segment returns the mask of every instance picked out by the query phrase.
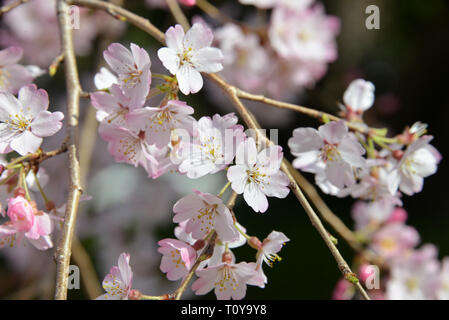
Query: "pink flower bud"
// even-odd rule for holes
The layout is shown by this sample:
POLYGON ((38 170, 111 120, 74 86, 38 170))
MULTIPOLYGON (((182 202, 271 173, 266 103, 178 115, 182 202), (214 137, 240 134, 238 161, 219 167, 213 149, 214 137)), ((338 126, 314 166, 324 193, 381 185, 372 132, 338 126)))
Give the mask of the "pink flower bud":
POLYGON ((258 250, 262 248, 262 243, 257 237, 253 236, 251 238, 250 236, 249 242, 248 242, 251 247, 258 250))
POLYGON ((226 263, 231 264, 233 259, 231 252, 227 251, 224 254, 223 252, 222 258, 222 262, 226 263))
POLYGON ((372 275, 373 271, 370 267, 370 265, 368 264, 362 264, 359 269, 358 276, 358 277, 361 282, 366 282, 367 279, 372 275))
POLYGON ((131 300, 140 300, 142 296, 142 294, 139 290, 133 289, 129 291, 128 298, 131 300))
POLYGON ((18 197, 8 199, 8 209, 7 214, 13 224, 18 231, 25 232, 29 231, 32 227, 34 223, 34 211, 32 206, 25 198, 21 196, 16 196, 18 197))
POLYGON ((408 215, 405 209, 397 207, 392 213, 389 219, 388 220, 389 223, 397 222, 401 222, 402 223, 406 221, 408 217, 408 215))
POLYGON ((196 0, 180 0, 179 2, 184 5, 187 6, 194 6, 196 4, 196 0))

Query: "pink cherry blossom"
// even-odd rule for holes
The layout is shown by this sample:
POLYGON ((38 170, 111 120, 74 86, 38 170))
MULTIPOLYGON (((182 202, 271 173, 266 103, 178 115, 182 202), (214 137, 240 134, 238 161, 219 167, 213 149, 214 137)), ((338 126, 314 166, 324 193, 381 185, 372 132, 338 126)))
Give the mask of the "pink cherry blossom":
POLYGON ((125 162, 135 166, 141 165, 146 168, 151 165, 151 161, 154 161, 154 157, 150 154, 149 147, 145 139, 145 134, 143 131, 136 133, 124 127, 120 127, 106 124, 107 123, 101 123, 99 129, 99 133, 103 140, 107 141, 109 153, 114 157, 117 162, 125 162))
POLYGON ((246 294, 246 289, 251 279, 257 275, 253 265, 243 262, 236 264, 231 262, 227 263, 226 262, 215 266, 209 267, 196 271, 196 274, 199 278, 192 285, 192 290, 198 295, 204 295, 214 289, 217 299, 222 300, 240 300, 244 298, 246 294))
POLYGON ((62 112, 52 112, 47 111, 49 102, 47 93, 44 89, 39 89, 33 84, 21 88, 19 92, 18 99, 8 92, 0 92, 0 152, 8 152, 12 149, 22 155, 34 152, 40 147, 44 137, 52 136, 61 129, 64 116, 62 112))
POLYGON ((139 107, 143 105, 150 90, 151 78, 151 70, 150 72, 151 62, 148 54, 146 51, 135 44, 131 43, 130 47, 131 51, 119 43, 112 43, 104 53, 104 58, 114 72, 118 74, 119 83, 126 97, 129 97, 131 106, 139 107))
POLYGON ((109 93, 100 91, 92 93, 90 96, 92 104, 97 110, 97 120, 101 122, 102 121, 119 126, 123 126, 132 128, 134 124, 129 123, 127 115, 131 111, 141 107, 133 105, 131 100, 129 97, 125 96, 119 85, 113 83, 109 88, 109 93))
POLYGON ((291 59, 292 58, 302 61, 319 61, 323 63, 328 63, 334 61, 337 56, 337 50, 335 38, 339 30, 340 21, 335 17, 325 15, 324 8, 320 3, 303 10, 294 10, 281 6, 274 9, 271 18, 271 24, 269 30, 269 37, 271 45, 278 53, 282 57, 291 59))
POLYGON ((230 167, 227 173, 227 177, 231 184, 232 189, 239 194, 243 193, 245 201, 257 212, 265 212, 268 207, 268 203, 267 196, 281 198, 285 198, 290 191, 288 187, 289 181, 287 177, 280 169, 280 167, 283 156, 282 148, 279 146, 271 146, 257 153, 256 143, 253 138, 249 138, 237 147, 236 158, 236 165, 230 167))
POLYGON ((370 246, 377 254, 386 259, 390 259, 397 258, 405 254, 419 243, 420 239, 419 235, 415 228, 399 223, 389 223, 376 232, 373 236, 370 246))
POLYGON ((398 188, 402 192, 410 196, 423 190, 424 178, 436 173, 438 164, 442 158, 441 154, 436 149, 436 148, 429 144, 433 137, 431 136, 423 136, 410 145, 406 150, 400 160, 392 171, 389 177, 390 192, 394 194, 398 188))
POLYGON ((103 289, 108 292, 96 298, 96 300, 127 300, 131 292, 132 284, 133 273, 129 264, 130 260, 130 255, 127 253, 122 253, 119 257, 118 262, 118 266, 113 266, 110 270, 109 274, 104 278, 103 283, 103 289))
POLYGON ((194 248, 182 241, 174 239, 163 239, 158 242, 159 247, 157 251, 163 255, 160 267, 161 271, 167 274, 167 279, 174 281, 179 279, 185 276, 189 271, 195 262, 197 256, 194 248))
POLYGON ((168 29, 166 33, 166 39, 167 47, 159 49, 158 56, 165 68, 169 70, 171 74, 176 75, 178 82, 180 91, 184 94, 196 93, 203 87, 203 80, 200 72, 213 73, 221 71, 223 68, 222 64, 223 56, 221 50, 211 47, 213 39, 213 32, 200 23, 196 23, 185 34, 181 25, 177 25, 168 29))
POLYGON ((151 145, 155 144, 158 148, 162 148, 168 145, 171 140, 172 131, 176 129, 183 129, 191 133, 194 127, 195 120, 190 116, 194 111, 193 107, 188 106, 185 102, 177 100, 169 100, 160 107, 156 108, 152 107, 146 107, 136 110, 131 114, 128 115, 128 121, 134 122, 135 127, 145 131, 148 144, 151 145))
POLYGON ((8 209, 6 213, 10 220, 0 226, 0 248, 8 244, 13 246, 14 241, 20 242, 24 238, 39 250, 47 250, 53 246, 50 236, 53 228, 53 224, 50 217, 47 213, 40 211, 35 208, 35 204, 32 204, 27 200, 21 196, 8 199, 8 209))
POLYGON ((195 194, 187 196, 177 201, 173 208, 173 210, 176 214, 173 219, 176 224, 187 220, 185 231, 188 233, 192 233, 192 237, 197 240, 205 237, 210 231, 215 230, 220 240, 226 242, 232 242, 239 239, 239 234, 233 224, 233 219, 231 213, 221 199, 211 194, 201 192, 197 190, 194 190, 195 194))
POLYGON ((417 250, 396 262, 391 266, 390 277, 387 283, 386 290, 386 298, 390 300, 422 300, 435 299, 436 291, 439 286, 439 274, 438 272, 440 267, 436 247, 432 245, 424 245, 421 249, 417 250))
POLYGON ((9 92, 13 94, 17 94, 18 90, 23 86, 29 84, 33 81, 33 74, 25 67, 16 63, 22 58, 23 50, 19 47, 9 47, 0 51, 0 91, 4 91, 9 92))
POLYGON ((218 114, 214 115, 212 119, 209 117, 202 117, 198 122, 197 135, 193 138, 191 142, 182 142, 180 148, 181 157, 183 160, 179 167, 180 173, 186 173, 189 178, 198 178, 208 174, 213 174, 223 169, 232 162, 235 156, 236 148, 244 139, 243 127, 236 124, 239 119, 232 113, 222 117, 218 114))
POLYGON ((349 133, 348 129, 345 122, 341 120, 337 122, 330 122, 324 125, 320 126, 318 130, 311 128, 298 128, 293 131, 293 137, 289 139, 288 144, 293 155, 297 157, 293 163, 294 167, 310 172, 318 172, 324 169, 325 178, 332 184, 341 190, 346 186, 352 186, 355 182, 354 169, 359 168, 363 168, 366 164, 365 159, 361 156, 365 154, 365 150, 353 135, 349 133))

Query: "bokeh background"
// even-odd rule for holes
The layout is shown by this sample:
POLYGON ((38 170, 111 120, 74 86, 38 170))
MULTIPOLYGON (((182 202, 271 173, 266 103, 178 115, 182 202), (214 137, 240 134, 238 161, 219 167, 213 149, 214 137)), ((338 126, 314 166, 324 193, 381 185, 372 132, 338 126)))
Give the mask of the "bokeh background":
MULTIPOLYGON (((423 1, 415 0, 376 0, 366 1, 341 0, 337 1, 323 1, 327 12, 341 18, 341 31, 338 37, 338 60, 330 65, 328 73, 314 88, 298 93, 296 103, 333 113, 338 112, 338 104, 347 85, 355 78, 363 77, 376 85, 376 104, 366 115, 366 120, 372 127, 388 127, 392 133, 400 133, 405 126, 419 120, 429 124, 429 133, 435 136, 433 143, 443 155, 438 173, 426 179, 424 191, 412 197, 403 197, 404 205, 409 214, 408 223, 420 232, 423 243, 434 243, 439 247, 440 257, 449 256, 449 207, 447 198, 448 165, 446 159, 448 153, 449 101, 448 89, 449 55, 449 3, 444 0, 423 1), (365 8, 372 3, 380 7, 380 30, 366 30, 365 25, 365 8)), ((96 125, 94 121, 83 121, 81 127, 81 141, 93 144, 93 152, 90 158, 87 145, 81 145, 81 159, 91 158, 89 171, 85 171, 86 194, 91 195, 93 200, 83 202, 79 215, 77 233, 82 245, 90 255, 100 282, 123 251, 129 252, 134 273, 134 287, 148 294, 157 295, 172 291, 179 284, 168 281, 159 270, 160 256, 157 252, 157 241, 166 237, 173 237, 172 207, 176 200, 190 193, 192 188, 216 194, 226 182, 222 173, 198 180, 190 180, 175 174, 168 174, 156 180, 148 179, 143 169, 115 163, 107 153, 106 144, 98 138, 96 131, 82 129, 96 125)), ((330 253, 292 194, 285 200, 270 198, 270 207, 265 214, 256 214, 240 200, 235 207, 237 218, 247 229, 249 234, 264 238, 274 229, 285 233, 291 240, 281 251, 282 261, 264 269, 268 277, 267 288, 248 287, 247 299, 329 299, 340 274, 330 253)), ((0 250, 0 298, 25 299, 51 299, 53 294, 54 275, 53 250, 40 252, 31 247, 15 247, 0 250)), ((79 57, 80 76, 85 90, 94 91, 93 76, 102 62, 101 51, 111 38, 126 45, 133 41, 151 53, 154 70, 164 71, 155 55, 159 45, 147 35, 133 26, 119 27, 106 36, 94 38, 91 54, 79 57)), ((316 121, 294 113, 281 113, 270 106, 256 105, 252 110, 266 128, 279 129, 279 143, 285 147, 293 129, 300 126, 318 126, 316 121)), ((43 164, 51 179, 46 188, 47 194, 59 205, 63 203, 67 190, 67 159, 65 155, 48 161, 43 164)), ((188 103, 195 108, 195 117, 226 112, 231 109, 215 88, 207 87, 198 94, 187 98, 188 103)), ((145 7, 141 0, 125 0, 125 7, 150 19, 163 31, 175 22, 166 10, 145 7)), ((65 110, 64 79, 61 69, 54 78, 43 76, 36 82, 49 92, 52 107, 65 110)), ((323 196, 330 207, 349 227, 353 225, 350 213, 353 200, 323 196)), ((236 0, 210 1, 221 7, 223 12, 238 19, 254 8, 240 6, 236 0)), ((247 246, 234 250, 239 261, 253 261, 255 252, 247 246)), ((45 150, 58 146, 63 139, 64 131, 44 143, 45 150)), ((351 262, 354 252, 341 240, 338 246, 347 261, 351 262)), ((80 290, 70 290, 70 299, 87 299, 83 283, 80 290)), ((90 105, 83 100, 81 119, 88 119, 90 105)), ((106 14, 99 23, 106 25, 116 22, 106 14)), ((190 17, 201 13, 197 8, 185 10, 190 17)), ((0 36, 5 37, 8 26, 2 22, 0 36)), ((286 147, 284 156, 293 160, 286 147)), ((201 298, 215 299, 213 293, 201 298)), ((188 290, 186 297, 195 298, 188 290)), ((54 38, 59 37, 55 29, 54 38)))

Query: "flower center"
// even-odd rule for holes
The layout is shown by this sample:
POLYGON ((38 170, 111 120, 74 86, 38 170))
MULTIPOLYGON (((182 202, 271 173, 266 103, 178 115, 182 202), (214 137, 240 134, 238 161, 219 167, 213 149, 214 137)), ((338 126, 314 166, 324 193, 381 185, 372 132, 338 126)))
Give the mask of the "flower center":
POLYGON ((26 130, 29 126, 32 121, 32 119, 28 119, 22 114, 17 114, 13 115, 9 114, 9 120, 4 121, 6 122, 13 131, 17 131, 22 132, 26 130))
POLYGON ((214 285, 219 287, 219 292, 225 291, 229 288, 233 290, 236 290, 239 285, 238 282, 229 266, 225 265, 221 273, 221 277, 218 281, 214 283, 214 285))

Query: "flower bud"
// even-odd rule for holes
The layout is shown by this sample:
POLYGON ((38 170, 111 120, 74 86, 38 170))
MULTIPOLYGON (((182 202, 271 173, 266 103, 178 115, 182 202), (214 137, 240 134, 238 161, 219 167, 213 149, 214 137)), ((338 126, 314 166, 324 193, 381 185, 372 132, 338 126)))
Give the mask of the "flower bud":
POLYGON ((253 236, 249 239, 248 243, 251 247, 257 250, 260 250, 262 247, 262 243, 257 237, 253 236))
POLYGON ((24 232, 28 232, 32 227, 34 223, 34 210, 32 205, 22 196, 17 196, 14 198, 10 198, 8 201, 8 207, 7 214, 14 226, 18 231, 24 232))
POLYGON ((131 300, 140 300, 142 295, 140 291, 135 289, 134 289, 130 290, 130 291, 128 295, 128 298, 131 300))
POLYGON ((20 187, 19 187, 14 190, 14 197, 19 197, 19 196, 24 198, 26 197, 26 193, 24 189, 20 187))
POLYGON ((233 258, 231 252, 227 251, 224 254, 223 252, 222 258, 222 262, 227 263, 232 263, 233 258))

